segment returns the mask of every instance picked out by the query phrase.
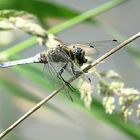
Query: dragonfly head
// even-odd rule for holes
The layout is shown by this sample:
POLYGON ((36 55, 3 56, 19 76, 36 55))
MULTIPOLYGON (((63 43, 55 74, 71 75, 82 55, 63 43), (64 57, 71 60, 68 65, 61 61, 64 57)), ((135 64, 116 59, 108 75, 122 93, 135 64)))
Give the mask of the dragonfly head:
POLYGON ((74 59, 73 59, 75 63, 76 63, 80 66, 82 66, 84 62, 85 64, 87 61, 87 59, 85 57, 85 51, 79 47, 75 47, 72 52, 73 54, 74 59))

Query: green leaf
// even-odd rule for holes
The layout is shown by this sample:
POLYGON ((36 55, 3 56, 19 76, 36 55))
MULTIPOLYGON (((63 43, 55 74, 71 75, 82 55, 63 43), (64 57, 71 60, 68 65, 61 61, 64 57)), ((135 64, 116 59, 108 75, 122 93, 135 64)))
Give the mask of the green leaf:
MULTIPOLYGON (((127 0, 113 0, 115 1, 110 1, 96 8, 83 13, 84 14, 81 14, 63 23, 52 28, 47 31, 48 32, 53 34, 57 34, 59 32, 64 31, 64 30, 69 28, 79 23, 92 17, 94 17, 117 6, 125 2, 127 2, 127 0)), ((2 59, 2 60, 6 59, 11 56, 19 52, 24 50, 24 49, 28 48, 33 45, 37 42, 35 38, 33 38, 35 37, 31 38, 10 48, 2 52, 1 51, 0 57, 1 55, 0 60, 2 59)))
POLYGON ((86 20, 92 17, 94 17, 102 13, 104 13, 109 10, 110 10, 115 7, 118 6, 123 3, 127 1, 125 0, 113 0, 115 1, 111 1, 104 3, 106 4, 101 4, 103 5, 96 7, 98 8, 92 9, 81 14, 80 15, 73 18, 57 26, 56 26, 48 31, 48 32, 52 33, 56 33, 55 34, 59 32, 60 34, 60 32, 65 30, 73 26, 86 20))
POLYGON ((0 9, 11 9, 26 11, 35 15, 39 18, 48 17, 70 18, 75 16, 78 15, 78 12, 70 9, 69 7, 65 8, 65 6, 59 5, 61 4, 45 1, 31 0, 25 1, 27 0, 1 0, 0 3, 0 9))
MULTIPOLYGON (((1 76, 0 77, 1 77, 0 80, 0 86, 4 87, 8 92, 10 95, 15 96, 19 98, 21 98, 29 101, 36 104, 37 103, 42 100, 43 96, 42 98, 38 96, 36 96, 27 90, 28 89, 23 88, 21 84, 17 82, 16 82, 13 80, 12 79, 1 76)), ((59 115, 66 118, 70 121, 72 121, 72 118, 66 113, 59 108, 49 103, 43 106, 47 107, 46 108, 51 110, 52 111, 53 111, 59 115)), ((36 71, 33 73, 34 75, 33 75, 35 78, 35 80, 39 80, 40 83, 41 81, 41 76, 40 78, 36 78, 35 75, 37 73, 37 71, 40 72, 36 69, 31 69, 36 71)), ((34 92, 34 87, 30 85, 30 89, 32 88, 34 92)), ((44 81, 44 87, 46 84, 44 79, 44 81)), ((25 71, 24 73, 29 73, 25 71)), ((24 68, 23 70, 20 72, 23 72, 24 68)), ((31 75, 31 74, 29 75, 30 77, 31 75)), ((50 87, 46 88, 49 89, 49 88, 50 87)), ((17 72, 18 74, 18 69, 17 72)))
POLYGON ((78 99, 80 99, 79 94, 74 94, 74 99, 76 99, 76 104, 78 107, 78 108, 80 107, 83 111, 88 112, 88 113, 91 117, 95 117, 94 116, 99 119, 101 119, 101 120, 110 124, 114 127, 119 129, 122 133, 123 132, 128 135, 134 139, 140 139, 139 126, 138 126, 134 123, 130 121, 129 121, 126 123, 123 122, 120 116, 120 114, 116 113, 112 115, 110 115, 106 114, 104 109, 101 103, 100 103, 94 96, 93 101, 91 105, 91 109, 89 110, 85 109, 83 103, 78 99))
MULTIPOLYGON (((140 136, 139 129, 136 125, 131 122, 128 122, 128 124, 123 124, 123 122, 120 118, 120 116, 119 114, 115 114, 111 116, 107 115, 98 100, 94 99, 93 98, 94 102, 92 103, 91 110, 84 109, 82 101, 81 101, 78 93, 75 93, 73 96, 75 97, 75 101, 74 104, 85 111, 87 111, 91 116, 91 117, 95 116, 100 119, 109 123, 121 130, 125 133, 133 138, 138 139, 140 139, 140 136)), ((64 30, 69 28, 89 18, 94 15, 95 16, 120 4, 124 2, 126 2, 122 0, 116 0, 106 3, 108 5, 104 5, 104 7, 99 7, 94 11, 91 10, 85 13, 84 13, 76 18, 76 17, 68 21, 61 25, 57 26, 50 30, 49 31, 53 33, 57 33, 64 30)), ((50 86, 46 84, 50 84, 52 83, 47 83, 44 79, 37 75, 40 73, 40 69, 37 73, 37 69, 33 67, 31 69, 28 65, 27 69, 25 66, 21 68, 19 68, 19 72, 23 74, 24 75, 30 75, 30 79, 35 82, 39 85, 43 86, 43 88, 46 88, 50 86)), ((7 51, 8 53, 6 54, 8 57, 18 52, 23 50, 23 49, 27 48, 35 43, 35 39, 30 39, 29 44, 27 42, 27 45, 25 40, 24 44, 28 46, 24 46, 20 45, 24 48, 18 48, 18 44, 16 47, 17 48, 12 50, 7 51)))
MULTIPOLYGON (((91 117, 95 117, 104 121, 119 129, 120 130, 131 137, 136 139, 140 139, 139 127, 137 125, 130 121, 127 122, 127 124, 123 123, 123 119, 121 119, 120 114, 114 113, 116 114, 110 115, 106 114, 104 109, 101 103, 94 97, 93 96, 93 101, 91 105, 91 109, 89 111, 86 107, 85 109, 83 102, 81 101, 79 92, 77 92, 78 90, 73 93, 71 93, 73 98, 74 98, 74 105, 76 105, 79 109, 80 107, 83 111, 88 112, 88 113, 91 117)), ((20 65, 17 69, 14 70, 19 70, 17 71, 28 77, 29 75, 30 77, 30 79, 47 90, 50 86, 51 88, 52 82, 48 82, 46 81, 48 80, 41 76, 41 71, 38 69, 30 65, 26 66, 23 66, 21 69, 20 65), (33 72, 34 70, 34 74, 33 72)), ((55 84, 55 81, 52 83, 55 84)))

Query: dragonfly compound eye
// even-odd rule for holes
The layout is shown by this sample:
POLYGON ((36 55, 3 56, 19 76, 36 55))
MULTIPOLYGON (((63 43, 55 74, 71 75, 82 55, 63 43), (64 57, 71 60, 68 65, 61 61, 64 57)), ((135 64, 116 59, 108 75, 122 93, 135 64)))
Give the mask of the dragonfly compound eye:
POLYGON ((80 48, 76 48, 73 50, 73 54, 76 58, 80 58, 81 56, 82 49, 80 48))
POLYGON ((74 49, 73 53, 75 60, 78 64, 80 66, 84 65, 82 64, 85 63, 87 62, 87 59, 85 57, 85 51, 83 49, 76 47, 78 48, 74 49))

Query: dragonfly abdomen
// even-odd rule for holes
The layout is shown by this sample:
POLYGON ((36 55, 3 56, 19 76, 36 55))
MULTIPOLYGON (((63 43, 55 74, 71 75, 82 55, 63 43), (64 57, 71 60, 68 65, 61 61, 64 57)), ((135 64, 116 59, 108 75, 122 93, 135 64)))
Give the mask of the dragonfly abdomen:
POLYGON ((40 58, 40 54, 38 54, 33 57, 28 58, 24 59, 17 60, 13 61, 9 61, 0 63, 0 68, 5 68, 14 66, 19 65, 27 64, 34 63, 40 63, 40 59, 38 58, 40 58))

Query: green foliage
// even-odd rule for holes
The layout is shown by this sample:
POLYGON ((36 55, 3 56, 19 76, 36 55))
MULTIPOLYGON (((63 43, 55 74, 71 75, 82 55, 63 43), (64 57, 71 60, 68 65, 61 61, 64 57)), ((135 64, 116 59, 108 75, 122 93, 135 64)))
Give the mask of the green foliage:
POLYGON ((59 5, 61 4, 45 1, 41 1, 31 0, 25 1, 27 0, 19 0, 21 1, 15 0, 11 0, 13 1, 7 0, 1 0, 0 3, 0 9, 13 9, 22 11, 26 11, 35 15, 40 19, 44 18, 45 17, 65 18, 70 18, 75 16, 78 15, 78 12, 74 11, 67 7, 66 9, 65 6, 59 5))
MULTIPOLYGON (((40 94, 42 93, 37 93, 41 95, 39 96, 32 93, 35 91, 35 90, 33 86, 30 87, 30 92, 27 87, 27 90, 25 85, 25 87, 21 84, 16 81, 15 81, 9 77, 2 77, 1 75, 0 81, 0 85, 4 87, 2 88, 5 88, 8 94, 16 97, 19 98, 29 101, 35 104, 36 103, 37 103, 44 98, 44 95, 40 94)), ((62 111, 58 108, 52 104, 49 103, 43 106, 48 110, 48 109, 55 112, 59 115, 66 118, 70 121, 71 121, 70 117, 64 112, 62 111)), ((36 81, 38 80, 41 84, 42 85, 43 83, 43 87, 47 87, 45 86, 49 84, 44 80, 46 79, 42 80, 41 76, 40 77, 40 78, 35 77, 33 73, 33 75, 32 74, 27 72, 27 76, 31 76, 31 78, 32 80, 36 80, 36 81), (33 76, 35 78, 33 79, 32 77, 33 76)), ((23 72, 24 74, 25 76, 26 74, 26 70, 24 73, 24 69, 21 69, 21 72, 20 69, 15 70, 17 75, 18 71, 19 73, 23 72)), ((31 67, 29 67, 30 70, 34 70, 36 73, 40 73, 40 75, 42 74, 39 72, 41 71, 36 71, 38 70, 31 67)), ((51 86, 50 84, 49 89, 51 86)))
MULTIPOLYGON (((49 17, 54 17, 61 18, 63 17, 70 18, 78 14, 78 12, 72 10, 56 4, 52 3, 38 1, 30 0, 29 1, 28 3, 23 0, 19 1, 15 0, 10 2, 5 0, 0 1, 0 6, 5 9, 6 8, 22 10, 25 10, 34 14, 40 18, 41 19, 46 16, 49 17), (35 5, 32 8, 27 6, 27 5, 35 5), (36 9, 40 9, 41 10, 36 10, 36 9), (57 10, 52 10, 52 9, 56 9, 57 10)), ((75 100, 74 104, 79 108, 81 108, 91 116, 95 116, 103 121, 105 121, 110 124, 112 125, 133 138, 138 139, 140 139, 139 129, 135 124, 130 121, 129 120, 127 124, 124 124, 120 118, 120 115, 116 113, 111 116, 107 115, 104 110, 101 103, 96 99, 94 97, 94 102, 91 103, 91 106, 90 110, 85 109, 83 103, 80 99, 80 94, 78 93, 73 94, 72 92, 72 94, 75 100)), ((108 10, 125 2, 125 0, 116 0, 107 3, 97 8, 84 13, 69 20, 59 25, 48 30, 49 33, 51 33, 55 34, 60 32, 88 19, 99 14, 103 13, 108 10)), ((45 89, 50 90, 52 89, 51 84, 52 83, 48 82, 43 78, 41 69, 36 68, 38 67, 30 66, 23 66, 25 67, 14 68, 15 71, 20 73, 25 76, 30 77, 30 80, 34 81, 37 84, 41 86, 45 89)), ((40 100, 40 98, 38 97, 33 96, 29 91, 24 91, 20 89, 13 83, 10 80, 2 78, 1 79, 2 86, 7 86, 10 90, 11 88, 11 93, 21 93, 13 96, 19 96, 32 102, 36 102, 40 100)), ((37 42, 35 37, 32 38, 27 40, 8 49, 3 51, 0 55, 1 59, 6 59, 13 55, 15 55, 19 52, 25 50, 23 49, 28 48, 33 45, 37 42)), ((136 63, 139 64, 140 53, 138 53, 136 49, 131 50, 129 49, 130 52, 136 63)), ((113 102, 111 98, 109 100, 110 104, 111 106, 113 102)), ((104 106, 108 105, 105 99, 104 101, 104 106)), ((56 111, 57 109, 53 107, 52 107, 50 108, 56 111)), ((100 90, 104 87, 100 85, 100 90)), ((63 115, 67 118, 69 116, 63 115)), ((137 112, 138 112, 139 115, 139 109, 137 112)), ((124 105, 125 101, 123 101, 124 105)), ((57 112, 61 112, 60 110, 57 112)), ((6 17, 7 19, 7 14, 6 17)))

